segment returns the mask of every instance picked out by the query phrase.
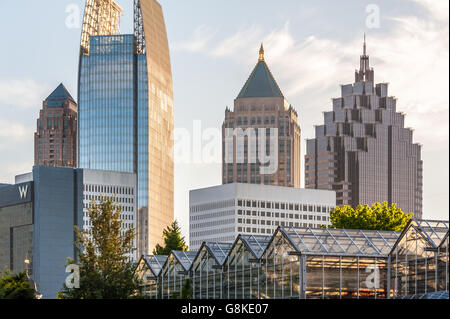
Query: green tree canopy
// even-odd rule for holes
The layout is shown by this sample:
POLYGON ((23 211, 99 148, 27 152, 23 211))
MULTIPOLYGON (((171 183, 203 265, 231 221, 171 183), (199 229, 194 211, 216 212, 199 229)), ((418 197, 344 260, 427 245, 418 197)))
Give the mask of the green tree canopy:
POLYGON ((406 226, 413 214, 406 214, 394 204, 390 207, 387 202, 382 203, 384 204, 374 203, 371 208, 369 205, 360 205, 355 209, 349 206, 337 207, 330 213, 331 228, 346 229, 378 230, 395 231, 402 231, 406 226))
POLYGON ((36 299, 36 293, 29 280, 25 272, 17 274, 11 274, 9 270, 5 270, 0 277, 0 299, 36 299))
MULTIPOLYGON (((121 227, 122 221, 120 216, 122 211, 121 206, 117 205, 114 198, 105 197, 101 199, 99 203, 92 201, 88 212, 92 226, 90 231, 82 231, 75 226, 76 236, 75 246, 78 254, 80 274, 80 287, 70 289, 64 284, 63 290, 58 294, 58 298, 65 299, 127 299, 141 295, 140 283, 134 275, 135 265, 128 256, 134 252, 133 243, 135 236, 135 229, 130 229, 123 231, 121 227)), ((72 260, 68 260, 69 264, 76 263, 72 260)))
POLYGON ((181 234, 181 229, 176 220, 163 231, 163 237, 165 246, 163 247, 157 244, 153 252, 154 255, 169 255, 172 250, 179 251, 187 251, 188 247, 185 242, 185 238, 181 234))

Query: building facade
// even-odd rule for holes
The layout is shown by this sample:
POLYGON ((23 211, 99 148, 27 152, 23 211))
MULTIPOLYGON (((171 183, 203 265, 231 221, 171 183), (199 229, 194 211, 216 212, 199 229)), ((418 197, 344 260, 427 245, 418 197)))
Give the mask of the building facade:
MULTIPOLYGON (((65 269, 67 258, 77 258, 74 246, 75 233, 74 226, 87 230, 91 227, 87 211, 92 199, 97 201, 103 196, 114 196, 122 209, 122 228, 124 232, 134 226, 136 222, 135 214, 136 210, 136 174, 57 167, 35 166, 32 172, 17 176, 15 184, 0 186, 0 269, 8 268, 14 273, 26 271, 28 275, 37 285, 38 292, 42 293, 43 298, 56 298, 57 292, 61 290, 67 276, 65 269)), ((134 252, 130 257, 136 259, 134 252)))
POLYGON ((190 248, 196 250, 205 242, 233 242, 239 234, 260 236, 273 233, 278 226, 307 227, 316 228, 329 225, 329 213, 335 206, 335 193, 331 191, 311 190, 266 185, 244 184, 235 183, 190 191, 190 248))
POLYGON ((162 232, 173 220, 174 169, 172 152, 173 146, 173 92, 169 49, 162 8, 156 0, 134 0, 134 34, 120 35, 120 17, 123 11, 114 1, 87 0, 81 40, 79 75, 79 166, 84 168, 136 173, 137 179, 138 230, 137 242, 139 253, 149 253, 162 239, 162 232))
POLYGON ((388 83, 374 84, 374 71, 369 65, 369 57, 366 53, 366 43, 360 63, 360 69, 356 71, 354 84, 343 85, 341 97, 333 99, 333 111, 324 113, 324 124, 316 127, 315 138, 307 141, 307 154, 305 158, 305 188, 335 190, 337 192, 337 206, 348 205, 355 207, 360 204, 369 204, 386 201, 390 204, 395 203, 406 213, 413 213, 417 219, 422 217, 422 174, 421 145, 413 143, 413 129, 403 127, 405 114, 397 112, 397 99, 388 95, 388 83))
POLYGON ((234 110, 226 109, 223 127, 223 160, 222 174, 223 184, 236 183, 247 183, 295 187, 300 188, 300 162, 301 132, 298 122, 298 115, 294 108, 289 104, 282 93, 265 61, 263 47, 261 46, 258 62, 252 73, 234 102, 234 110))
POLYGON ((62 83, 44 100, 37 124, 37 129, 34 137, 35 163, 36 166, 42 165, 46 166, 65 167, 77 167, 77 115, 78 111, 76 102, 72 97, 62 83))

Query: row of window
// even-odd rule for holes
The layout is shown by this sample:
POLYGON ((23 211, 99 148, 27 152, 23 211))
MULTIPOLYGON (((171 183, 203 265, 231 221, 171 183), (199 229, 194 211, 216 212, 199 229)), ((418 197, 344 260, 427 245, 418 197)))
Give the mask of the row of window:
POLYGON ((265 208, 277 209, 294 211, 300 211, 319 212, 324 213, 329 212, 335 208, 330 207, 318 205, 302 204, 298 204, 278 202, 263 201, 247 200, 237 199, 238 206, 242 207, 265 208))
POLYGON ((85 191, 90 192, 103 193, 107 193, 119 195, 134 195, 134 188, 132 187, 126 187, 103 185, 97 185, 85 184, 83 187, 85 191))

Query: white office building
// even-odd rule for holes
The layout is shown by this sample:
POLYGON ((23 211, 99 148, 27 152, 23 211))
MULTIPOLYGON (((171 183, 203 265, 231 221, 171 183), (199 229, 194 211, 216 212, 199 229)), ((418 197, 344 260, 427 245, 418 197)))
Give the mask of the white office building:
POLYGON ((203 242, 234 242, 238 234, 257 235, 272 235, 278 226, 295 227, 304 227, 317 228, 323 225, 330 225, 329 212, 335 208, 336 196, 335 191, 305 189, 256 184, 246 184, 234 183, 190 191, 190 250, 197 250, 203 242))
MULTIPOLYGON (((122 221, 122 233, 130 229, 137 229, 136 208, 136 174, 108 171, 83 169, 83 229, 88 230, 92 226, 89 218, 88 211, 91 204, 91 200, 99 201, 102 196, 113 197, 115 198, 116 203, 122 207, 121 217, 122 221)), ((132 256, 132 260, 136 260, 136 250, 132 256)), ((136 248, 136 238, 133 246, 136 248)))

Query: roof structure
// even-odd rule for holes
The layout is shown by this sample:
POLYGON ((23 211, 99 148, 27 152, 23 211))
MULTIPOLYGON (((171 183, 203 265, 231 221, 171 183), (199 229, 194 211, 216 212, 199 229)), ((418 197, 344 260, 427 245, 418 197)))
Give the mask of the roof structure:
POLYGON ((239 94, 237 98, 243 98, 276 97, 282 98, 284 97, 280 89, 264 59, 264 49, 261 45, 258 62, 244 86, 239 94))
POLYGON ((193 262, 198 253, 198 251, 173 251, 171 252, 184 269, 186 272, 190 269, 193 262))
POLYGON ((228 255, 229 252, 233 246, 233 244, 231 243, 208 242, 207 242, 204 242, 199 250, 199 254, 203 247, 205 247, 208 251, 215 259, 218 265, 223 265, 223 263, 228 255))
POLYGON ((168 257, 169 256, 155 255, 144 255, 143 258, 147 264, 154 275, 156 277, 158 276, 160 272, 168 257))
POLYGON ((298 253, 304 254, 315 255, 319 254, 324 255, 339 255, 387 257, 398 239, 401 233, 388 231, 366 230, 325 229, 299 228, 291 228, 279 227, 279 231, 287 238, 298 253))
POLYGON ((76 102, 62 83, 46 98, 47 106, 49 108, 55 108, 62 107, 65 100, 70 100, 74 103, 76 102))
POLYGON ((414 218, 413 222, 415 225, 421 232, 433 245, 436 248, 441 245, 441 244, 445 238, 449 231, 449 221, 425 220, 415 220, 414 218))
POLYGON ((238 239, 241 239, 242 241, 257 259, 260 259, 266 249, 272 238, 272 236, 256 235, 239 235, 238 239))

